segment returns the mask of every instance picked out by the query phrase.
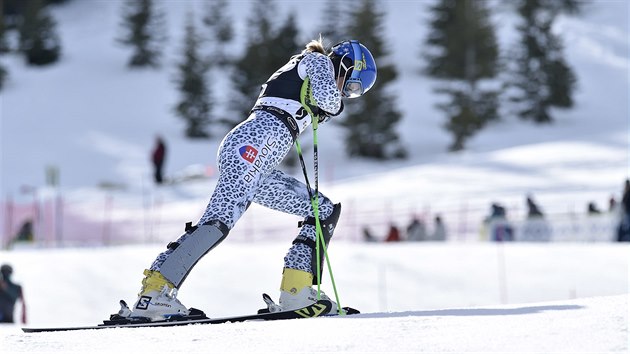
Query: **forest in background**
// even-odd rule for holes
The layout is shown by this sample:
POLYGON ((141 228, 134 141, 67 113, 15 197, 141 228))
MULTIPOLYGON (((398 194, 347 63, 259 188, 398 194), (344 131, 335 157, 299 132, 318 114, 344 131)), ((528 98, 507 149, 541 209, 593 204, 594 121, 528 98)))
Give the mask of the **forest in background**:
MULTIPOLYGON (((578 15, 586 2, 578 0, 436 0, 429 6, 430 22, 417 25, 429 27, 428 35, 410 49, 412 60, 408 63, 395 63, 388 54, 390 39, 384 35, 383 20, 387 14, 380 2, 375 0, 361 0, 351 6, 343 1, 326 0, 323 8, 321 28, 311 37, 323 36, 329 46, 347 38, 357 39, 370 49, 378 65, 377 85, 360 100, 348 100, 346 110, 335 122, 344 129, 346 155, 381 160, 406 158, 407 152, 395 128, 402 118, 391 85, 401 73, 413 68, 421 68, 421 74, 435 79, 436 106, 444 113, 444 127, 452 136, 451 151, 464 150, 468 139, 506 114, 539 124, 548 124, 554 121, 553 108, 570 109, 575 103, 573 98, 578 78, 565 59, 562 37, 553 31, 553 23, 561 14, 578 15), (517 26, 518 40, 504 47, 500 47, 492 17, 495 5, 515 11, 519 19, 517 26)), ((173 115, 184 120, 186 127, 184 134, 191 139, 221 138, 212 133, 215 126, 230 127, 240 123, 221 116, 220 111, 235 112, 237 117, 246 116, 259 92, 261 84, 292 55, 298 53, 304 45, 295 13, 290 12, 285 19, 276 20, 277 4, 275 0, 255 0, 247 17, 248 30, 243 50, 236 56, 225 49, 236 39, 228 0, 205 2, 201 13, 188 13, 184 38, 168 39, 164 22, 167 15, 159 0, 123 0, 121 4, 121 37, 111 39, 129 48, 128 70, 150 70, 161 66, 165 40, 182 40, 183 44, 174 84, 180 93, 180 100, 173 109, 173 115), (212 84, 213 68, 229 73, 233 85, 231 98, 223 110, 218 110, 212 84)), ((19 52, 29 66, 53 65, 63 58, 63 40, 56 29, 57 24, 48 8, 75 0, 3 0, 0 27, 0 55, 19 52), (15 43, 7 40, 7 33, 17 33, 15 43)), ((10 73, 0 64, 0 90, 10 73)))

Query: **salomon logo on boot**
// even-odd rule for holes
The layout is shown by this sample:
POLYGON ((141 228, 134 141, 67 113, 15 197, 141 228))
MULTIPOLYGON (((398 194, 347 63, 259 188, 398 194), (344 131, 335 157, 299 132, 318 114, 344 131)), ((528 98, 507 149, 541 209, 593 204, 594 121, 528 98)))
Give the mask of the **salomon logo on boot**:
POLYGON ((144 310, 148 309, 148 307, 152 298, 148 296, 141 296, 139 300, 137 302, 136 309, 144 310))

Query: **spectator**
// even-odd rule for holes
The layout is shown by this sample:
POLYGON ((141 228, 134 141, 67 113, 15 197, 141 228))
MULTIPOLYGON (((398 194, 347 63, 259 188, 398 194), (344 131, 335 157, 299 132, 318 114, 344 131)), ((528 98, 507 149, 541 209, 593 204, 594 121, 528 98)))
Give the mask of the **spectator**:
POLYGON ((31 219, 26 219, 21 225, 18 231, 13 238, 9 240, 8 248, 20 244, 25 244, 33 242, 34 236, 33 223, 31 219))
POLYGON ((490 219, 506 219, 506 212, 505 208, 501 205, 497 203, 493 203, 491 206, 491 210, 490 219))
POLYGON ((154 169, 154 179, 155 183, 159 185, 163 183, 163 167, 166 155, 166 146, 164 141, 161 136, 156 136, 156 144, 152 153, 152 161, 154 169))
POLYGON ((398 228, 393 224, 391 224, 390 227, 388 234, 385 240, 385 242, 397 242, 401 240, 400 237, 400 232, 398 228))
POLYGON ((427 238, 426 228, 424 223, 415 216, 412 221, 408 226, 406 231, 407 233, 407 241, 425 241, 427 238))
POLYGON ((621 211, 621 220, 618 227, 618 231, 617 240, 620 242, 630 242, 630 179, 626 179, 622 198, 620 207, 621 211))
POLYGON ((551 240, 552 233, 552 229, 544 218, 544 214, 530 195, 526 199, 528 211, 527 219, 523 224, 521 241, 541 241, 545 242, 551 240))
POLYGON ((436 215, 434 219, 434 228, 432 238, 432 240, 437 241, 445 241, 446 239, 446 228, 442 220, 440 215, 436 215))
POLYGON ((373 235, 370 230, 367 226, 363 228, 363 235, 364 241, 369 242, 376 242, 377 240, 373 235))
POLYGON ((14 323, 14 311, 17 300, 20 300, 22 307, 22 316, 21 320, 24 325, 26 322, 26 307, 24 299, 22 287, 11 280, 13 269, 10 265, 5 264, 0 267, 0 323, 14 323))
POLYGON ((506 212, 505 208, 501 205, 497 203, 491 203, 491 213, 484 221, 487 226, 488 230, 490 234, 490 240, 495 241, 513 241, 514 237, 514 231, 512 225, 507 221, 506 212))
POLYGON ((542 218, 544 215, 537 204, 534 202, 532 197, 528 195, 526 202, 527 202, 528 212, 528 218, 542 218))
POLYGON ((597 215, 601 214, 601 212, 598 208, 594 202, 589 202, 587 208, 587 214, 590 215, 597 215))
POLYGON ((33 225, 32 221, 29 219, 23 223, 15 237, 14 242, 32 242, 33 240, 33 225))
POLYGON ((617 209, 617 202, 614 196, 611 196, 609 200, 609 212, 615 212, 617 209))

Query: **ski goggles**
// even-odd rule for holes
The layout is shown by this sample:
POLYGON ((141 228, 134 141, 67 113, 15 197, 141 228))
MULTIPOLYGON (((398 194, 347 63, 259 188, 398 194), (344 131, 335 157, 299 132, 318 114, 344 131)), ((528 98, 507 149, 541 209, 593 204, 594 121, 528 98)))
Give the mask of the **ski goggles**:
POLYGON ((350 41, 355 59, 351 66, 347 66, 344 60, 348 54, 344 54, 340 61, 340 74, 342 68, 344 71, 342 93, 344 97, 353 98, 361 96, 364 92, 363 85, 360 76, 361 71, 364 66, 364 61, 360 60, 356 60, 356 58, 363 58, 363 54, 360 46, 357 41, 350 41), (346 78, 349 70, 353 69, 349 78, 346 78))

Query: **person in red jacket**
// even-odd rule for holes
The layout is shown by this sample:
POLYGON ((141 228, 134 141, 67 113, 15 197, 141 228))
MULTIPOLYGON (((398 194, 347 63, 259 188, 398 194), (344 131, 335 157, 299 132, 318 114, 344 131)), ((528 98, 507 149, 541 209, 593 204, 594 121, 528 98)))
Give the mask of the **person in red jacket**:
POLYGON ((385 240, 385 242, 396 242, 401 241, 400 236, 400 232, 398 228, 394 225, 390 225, 390 229, 387 236, 385 240))
POLYGON ((156 144, 154 149, 152 153, 152 161, 154 168, 154 180, 156 184, 163 184, 163 167, 165 159, 166 153, 166 146, 164 141, 161 136, 156 136, 156 144))

